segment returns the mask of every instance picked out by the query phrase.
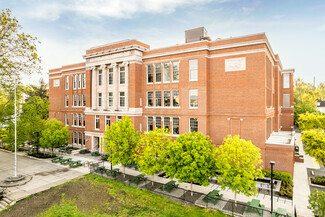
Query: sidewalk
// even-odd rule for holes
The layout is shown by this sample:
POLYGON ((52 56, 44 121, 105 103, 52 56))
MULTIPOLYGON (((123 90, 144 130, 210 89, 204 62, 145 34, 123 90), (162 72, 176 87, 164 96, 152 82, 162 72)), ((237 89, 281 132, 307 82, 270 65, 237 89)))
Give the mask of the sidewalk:
POLYGON ((299 153, 304 156, 304 163, 302 163, 296 162, 294 166, 294 176, 293 178, 294 186, 293 190, 294 196, 293 200, 295 205, 298 217, 310 217, 314 216, 311 210, 307 208, 308 204, 308 197, 310 194, 310 190, 308 181, 307 168, 314 168, 318 170, 319 166, 313 159, 313 158, 308 155, 305 155, 303 148, 302 142, 300 141, 301 135, 300 133, 296 133, 296 142, 299 146, 299 153))

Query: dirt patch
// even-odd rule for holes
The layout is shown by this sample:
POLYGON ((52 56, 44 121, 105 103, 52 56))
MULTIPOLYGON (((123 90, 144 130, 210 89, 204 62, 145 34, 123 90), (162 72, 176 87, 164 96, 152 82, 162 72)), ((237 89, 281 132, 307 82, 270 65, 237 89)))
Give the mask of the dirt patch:
POLYGON ((184 200, 192 203, 195 203, 202 195, 201 193, 193 192, 193 194, 192 196, 190 191, 187 191, 182 197, 184 200))
POLYGON ((10 217, 25 216, 36 216, 40 214, 45 211, 53 205, 59 203, 63 198, 67 199, 74 200, 76 205, 80 211, 86 213, 91 214, 95 209, 102 213, 110 213, 115 212, 115 210, 107 209, 105 205, 106 203, 113 202, 113 197, 109 194, 109 190, 110 186, 103 184, 94 184, 88 180, 79 180, 81 181, 74 182, 48 190, 44 192, 23 200, 2 215, 4 217, 10 217))
POLYGON ((49 171, 37 173, 33 174, 35 175, 46 176, 55 174, 60 173, 66 172, 69 171, 69 168, 63 168, 62 169, 52 170, 54 171, 49 171))

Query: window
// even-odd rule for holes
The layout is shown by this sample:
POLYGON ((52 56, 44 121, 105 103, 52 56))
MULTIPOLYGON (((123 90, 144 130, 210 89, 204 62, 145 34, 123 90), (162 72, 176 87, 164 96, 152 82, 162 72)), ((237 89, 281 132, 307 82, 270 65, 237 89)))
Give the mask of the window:
POLYGON ((190 108, 198 108, 198 90, 196 89, 191 89, 193 90, 189 90, 189 94, 190 108))
POLYGON ((197 81, 198 79, 198 60, 196 59, 192 59, 194 60, 189 60, 189 80, 192 81, 197 81))
POLYGON ((197 132, 198 130, 198 119, 196 118, 190 118, 190 132, 197 132))
POLYGON ((73 125, 76 126, 77 126, 77 114, 73 114, 73 125))
POLYGON ((78 89, 81 89, 82 78, 82 74, 79 74, 78 77, 78 89))
POLYGON ((85 145, 85 133, 83 133, 83 141, 82 145, 85 145))
POLYGON ((169 107, 170 105, 170 91, 164 91, 164 107, 169 107))
POLYGON ((117 120, 120 121, 122 121, 122 116, 117 116, 117 120))
POLYGON ((289 88, 290 86, 290 74, 283 74, 283 88, 289 88))
POLYGON ((125 67, 120 67, 120 84, 125 84, 125 67))
POLYGON ((172 134, 175 135, 179 135, 179 118, 174 117, 173 120, 173 129, 172 132, 173 130, 172 134))
POLYGON ((101 107, 102 105, 102 93, 98 93, 98 107, 101 107))
POLYGON ((76 89, 77 77, 77 75, 73 75, 73 89, 76 89))
POLYGON ((65 76, 65 90, 68 90, 69 88, 69 76, 65 76))
POLYGON ((77 143, 81 145, 82 141, 82 134, 80 133, 78 133, 79 143, 77 143))
POLYGON ((149 131, 153 131, 153 117, 148 117, 148 120, 147 127, 148 125, 147 129, 148 133, 149 131))
POLYGON ((112 107, 113 105, 113 92, 109 92, 108 96, 109 95, 108 103, 109 101, 109 107, 112 107))
POLYGON ((68 114, 65 114, 65 125, 68 126, 69 124, 68 114))
POLYGON ((76 95, 73 95, 73 106, 77 106, 77 102, 76 95))
POLYGON ((283 107, 286 108, 290 108, 290 94, 283 94, 283 107))
POLYGON ((179 91, 178 90, 174 90, 172 91, 173 103, 173 107, 179 107, 179 91))
POLYGON ((155 91, 155 106, 157 107, 161 107, 161 91, 155 91))
POLYGON ((121 107, 125 107, 125 92, 120 92, 120 105, 121 107))
POLYGON ((53 87, 59 87, 60 85, 60 80, 59 79, 55 79, 54 81, 53 79, 53 87))
POLYGON ((81 102, 82 104, 81 99, 81 95, 77 95, 78 99, 78 106, 81 106, 81 102))
POLYGON ((106 125, 110 126, 110 116, 105 116, 105 126, 108 126, 106 125))
POLYGON ((168 129, 170 132, 170 118, 168 117, 164 117, 164 128, 168 129))
POLYGON ((99 115, 95 115, 95 129, 99 130, 100 128, 100 120, 99 115))
POLYGON ((83 121, 82 126, 85 127, 85 115, 83 113, 82 116, 83 121))
POLYGON ((161 128, 161 121, 162 121, 161 117, 156 117, 156 128, 161 128))
POLYGON ((82 106, 86 106, 86 97, 84 93, 82 96, 82 106))
POLYGON ((160 64, 156 64, 155 67, 155 80, 156 78, 155 82, 160 83, 161 81, 161 64, 159 63, 160 64))
POLYGON ((153 107, 153 92, 147 92, 147 106, 149 107, 153 107))
POLYGON ((178 82, 179 80, 179 62, 173 62, 172 65, 173 70, 173 74, 172 81, 174 82, 178 82))
POLYGON ((168 63, 164 63, 163 66, 164 66, 163 73, 163 81, 166 82, 170 82, 170 64, 168 63))
POLYGON ((101 86, 102 84, 102 70, 99 70, 98 73, 98 86, 101 86))
POLYGON ((78 114, 78 126, 82 126, 82 114, 78 114))
POLYGON ((108 79, 109 81, 108 80, 109 85, 113 85, 113 68, 109 68, 109 74, 108 79))
POLYGON ((82 74, 82 88, 85 89, 86 87, 86 74, 84 74, 86 73, 82 74))
POLYGON ((148 65, 147 68, 147 83, 153 83, 153 65, 148 65))
POLYGON ((76 132, 73 132, 73 143, 77 144, 75 143, 77 143, 76 132))
POLYGON ((67 95, 65 95, 65 107, 68 107, 69 105, 69 96, 67 95))

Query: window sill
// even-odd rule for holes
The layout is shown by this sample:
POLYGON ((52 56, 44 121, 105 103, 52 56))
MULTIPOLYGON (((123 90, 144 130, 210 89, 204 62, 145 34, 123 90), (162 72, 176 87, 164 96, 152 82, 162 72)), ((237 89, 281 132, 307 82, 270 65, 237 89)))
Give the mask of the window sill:
POLYGON ((163 107, 157 107, 155 106, 151 107, 145 106, 146 109, 179 109, 182 107, 167 107, 161 106, 163 107))
POLYGON ((189 109, 198 109, 198 107, 189 107, 189 109))

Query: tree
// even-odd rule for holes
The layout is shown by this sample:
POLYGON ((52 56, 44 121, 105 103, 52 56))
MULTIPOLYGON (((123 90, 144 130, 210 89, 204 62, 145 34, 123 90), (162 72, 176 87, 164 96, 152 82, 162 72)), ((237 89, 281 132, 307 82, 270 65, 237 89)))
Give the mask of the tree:
POLYGON ((303 134, 301 139, 305 146, 306 146, 305 151, 307 154, 313 157, 319 162, 324 165, 325 165, 325 134, 323 130, 319 129, 313 129, 311 130, 303 131, 303 134))
POLYGON ((298 119, 299 129, 302 130, 307 130, 320 128, 321 129, 325 129, 325 115, 320 113, 311 113, 307 112, 305 113, 300 115, 298 119))
POLYGON ((45 125, 45 129, 42 131, 40 141, 40 145, 45 148, 47 148, 51 147, 52 151, 52 156, 53 154, 53 148, 56 148, 61 146, 67 144, 70 138, 69 128, 68 126, 64 127, 62 122, 57 120, 58 119, 52 119, 48 121, 47 121, 45 125))
POLYGON ((48 92, 48 87, 47 89, 48 84, 46 83, 45 82, 43 78, 41 78, 39 82, 40 83, 39 86, 35 85, 29 85, 26 87, 25 88, 24 92, 28 95, 28 99, 27 97, 26 101, 30 98, 34 96, 38 96, 43 99, 47 100, 49 99, 48 92))
POLYGON ((187 182, 191 183, 191 195, 192 193, 192 183, 198 183, 204 186, 209 186, 209 178, 214 177, 215 169, 215 163, 213 155, 213 146, 209 137, 204 135, 200 132, 191 132, 184 134, 180 135, 169 147, 167 152, 168 156, 168 160, 164 168, 166 172, 166 175, 173 179, 174 177, 178 179, 179 182, 187 182))
POLYGON ((23 104, 22 108, 22 112, 17 123, 17 133, 21 140, 28 142, 32 145, 36 147, 38 152, 40 144, 41 133, 45 128, 45 123, 48 118, 49 114, 49 102, 46 100, 44 100, 37 96, 33 96, 35 97, 30 98, 27 102, 23 104))
POLYGON ((125 165, 132 162, 132 157, 139 140, 139 134, 135 130, 133 126, 132 120, 125 116, 122 121, 117 121, 117 123, 112 123, 111 127, 107 126, 104 135, 102 145, 104 151, 109 155, 108 159, 112 165, 120 164, 121 163, 123 167, 123 174, 125 178, 125 165))
POLYGON ((0 51, 0 77, 1 75, 0 84, 1 86, 8 87, 13 86, 13 79, 16 75, 18 80, 21 73, 30 74, 35 71, 40 71, 39 64, 41 60, 37 54, 36 44, 39 43, 36 38, 22 32, 22 28, 17 19, 11 15, 11 11, 9 9, 1 10, 0 15, 0 44, 1 42, 0 51))
POLYGON ((313 193, 309 195, 309 201, 308 199, 309 204, 308 208, 311 209, 315 216, 321 217, 325 217, 325 192, 323 191, 318 191, 316 188, 313 193))
POLYGON ((228 186, 231 190, 235 192, 235 204, 236 200, 237 193, 242 193, 247 196, 255 195, 257 194, 256 183, 256 178, 264 176, 260 167, 262 162, 261 158, 260 149, 253 145, 251 141, 247 141, 242 139, 237 135, 233 136, 228 135, 228 138, 224 138, 224 144, 215 149, 216 162, 216 166, 220 174, 217 179, 219 183, 221 183, 221 187, 223 190, 228 186))
POLYGON ((146 134, 142 136, 135 151, 135 160, 139 166, 139 170, 149 175, 153 176, 157 172, 163 169, 166 162, 166 149, 170 146, 171 142, 171 137, 168 129, 164 129, 156 128, 155 131, 150 131, 146 134))

